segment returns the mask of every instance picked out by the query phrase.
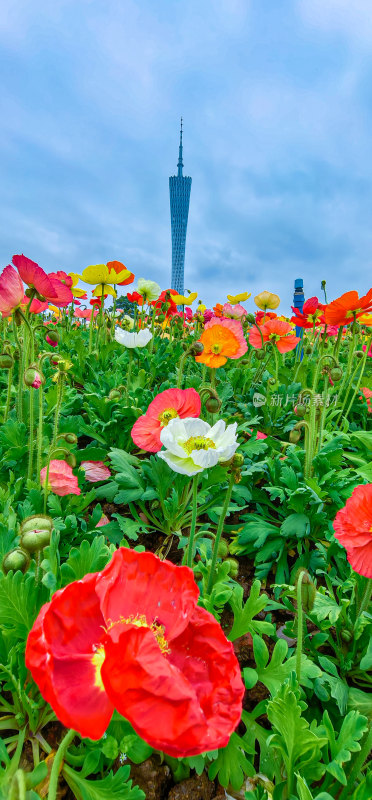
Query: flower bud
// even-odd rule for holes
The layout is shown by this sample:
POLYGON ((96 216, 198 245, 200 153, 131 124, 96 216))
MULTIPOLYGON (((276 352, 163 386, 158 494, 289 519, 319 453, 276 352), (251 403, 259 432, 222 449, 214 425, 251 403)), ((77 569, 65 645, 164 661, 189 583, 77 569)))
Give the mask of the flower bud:
POLYGON ((269 377, 268 380, 268 384, 272 386, 276 385, 277 382, 275 377, 269 377))
POLYGON ((6 353, 1 353, 0 356, 0 368, 6 369, 10 369, 12 368, 14 364, 14 360, 12 356, 10 354, 6 353))
POLYGON ((114 402, 118 402, 121 398, 121 392, 117 389, 114 388, 109 392, 108 399, 114 402))
POLYGON ((241 468, 243 466, 244 462, 244 455, 241 453, 235 453, 232 458, 231 461, 231 466, 235 469, 241 468))
POLYGON ((351 631, 346 629, 342 629, 341 632, 341 639, 346 642, 350 642, 353 638, 353 635, 351 631))
POLYGON ((30 558, 29 554, 22 549, 23 548, 18 547, 6 554, 3 560, 2 565, 3 572, 6 574, 11 570, 16 571, 20 570, 23 573, 25 573, 28 567, 30 562, 30 558))
POLYGON ((294 408, 294 412, 296 415, 297 416, 301 417, 305 416, 306 410, 306 405, 302 403, 298 403, 294 408))
POLYGON ((227 559, 226 559, 224 563, 229 565, 229 573, 230 577, 236 578, 238 576, 239 570, 239 563, 236 559, 231 558, 227 559))
POLYGON ((343 373, 342 374, 342 370, 338 365, 337 367, 333 367, 330 371, 330 376, 333 382, 337 382, 341 380, 343 373))
POLYGON ((73 453, 69 453, 65 458, 66 462, 73 468, 77 467, 76 466, 76 458, 73 453))
POLYGON ((76 435, 76 434, 70 432, 65 434, 64 433, 64 438, 67 444, 76 444, 78 440, 78 438, 76 435))
POLYGON ((248 323, 254 324, 255 322, 255 318, 254 314, 250 313, 248 313, 245 318, 248 323))
POLYGON ((312 352, 312 347, 309 345, 307 345, 304 349, 305 354, 310 355, 312 352))
POLYGON ((290 443, 297 444, 299 441, 301 437, 301 432, 295 428, 291 430, 289 434, 289 439, 290 443))
POLYGON ((44 382, 42 374, 32 366, 30 366, 25 370, 24 377, 24 381, 26 386, 38 389, 42 384, 44 382))
POLYGON ((358 360, 359 359, 363 358, 364 354, 362 350, 356 350, 354 353, 354 358, 355 356, 358 360))
POLYGON ((50 345, 53 347, 56 347, 59 341, 59 339, 58 334, 54 331, 48 330, 45 337, 45 341, 50 345))
POLYGON ((20 526, 20 534, 21 536, 27 532, 37 530, 47 530, 51 531, 53 528, 53 521, 51 517, 47 515, 41 514, 35 514, 23 520, 20 526))
POLYGON ((221 539, 217 549, 218 554, 221 558, 225 558, 227 555, 229 550, 229 546, 228 542, 224 539, 221 539))
POLYGON ((261 349, 256 351, 256 356, 257 360, 261 361, 264 360, 265 356, 265 353, 263 349, 261 349))
POLYGON ((303 575, 301 585, 301 598, 303 610, 307 612, 311 612, 313 608, 316 596, 316 588, 310 577, 309 573, 301 567, 297 573, 295 580, 295 585, 297 590, 298 581, 301 574, 303 575))
POLYGON ((212 413, 217 413, 221 407, 221 402, 219 398, 212 396, 211 395, 206 401, 205 405, 208 412, 214 414, 212 413))
POLYGON ((203 353, 204 347, 202 342, 198 341, 196 341, 190 346, 189 350, 190 354, 195 356, 200 355, 203 353))
POLYGON ((322 280, 321 283, 321 289, 324 290, 326 286, 326 280, 322 280))
POLYGON ((33 553, 43 549, 50 543, 51 533, 51 529, 34 529, 26 532, 22 535, 20 543, 22 548, 28 552, 33 553))

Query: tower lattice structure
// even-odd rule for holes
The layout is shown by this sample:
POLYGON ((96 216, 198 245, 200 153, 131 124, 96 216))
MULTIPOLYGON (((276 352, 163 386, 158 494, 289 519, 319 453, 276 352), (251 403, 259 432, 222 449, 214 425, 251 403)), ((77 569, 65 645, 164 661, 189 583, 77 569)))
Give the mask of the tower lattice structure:
POLYGON ((183 143, 182 138, 183 134, 182 121, 181 117, 181 123, 178 168, 178 174, 169 178, 170 201, 171 223, 172 247, 172 265, 171 288, 176 290, 180 294, 184 294, 184 270, 186 237, 190 197, 192 178, 183 175, 183 143))

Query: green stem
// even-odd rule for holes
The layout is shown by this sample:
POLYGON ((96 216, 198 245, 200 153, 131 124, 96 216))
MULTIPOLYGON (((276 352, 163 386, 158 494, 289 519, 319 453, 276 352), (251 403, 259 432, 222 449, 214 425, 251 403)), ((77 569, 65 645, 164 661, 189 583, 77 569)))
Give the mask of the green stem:
POLYGON ((329 384, 329 377, 327 373, 324 378, 324 387, 322 399, 322 404, 323 402, 320 424, 319 428, 318 451, 319 452, 321 448, 324 434, 325 423, 326 419, 327 411, 327 404, 329 384))
MULTIPOLYGON (((365 368, 369 350, 372 343, 372 335, 367 341, 366 350, 364 354, 363 359, 361 365, 361 369, 359 377, 357 381, 357 384, 355 389, 351 400, 345 414, 345 418, 347 418, 349 414, 356 397, 357 393, 358 393, 363 376, 365 368)), ((350 381, 351 386, 352 381, 350 381)))
POLYGON ((5 408, 4 413, 3 423, 5 423, 7 420, 9 412, 11 400, 12 381, 13 375, 13 367, 11 367, 8 372, 8 378, 7 395, 5 408))
POLYGON ((55 411, 53 434, 51 446, 52 448, 56 446, 58 431, 58 426, 61 407, 62 402, 65 377, 64 373, 60 372, 58 376, 58 382, 57 401, 55 411))
POLYGON ((372 579, 366 577, 366 583, 365 588, 359 603, 357 611, 356 621, 362 613, 368 609, 372 594, 372 579))
POLYGON ((38 399, 39 415, 37 435, 37 462, 36 466, 37 474, 37 479, 40 480, 41 463, 42 455, 43 429, 43 390, 42 385, 38 391, 39 396, 38 399))
POLYGON ((88 353, 89 355, 92 351, 93 338, 94 320, 94 316, 95 306, 93 306, 90 318, 89 342, 88 353))
POLYGON ((338 360, 338 357, 340 349, 342 337, 343 329, 344 326, 340 326, 339 330, 338 331, 337 337, 334 349, 333 355, 336 360, 338 360))
POLYGON ((126 379, 125 396, 126 402, 128 402, 129 396, 129 390, 130 386, 132 369, 133 361, 133 350, 129 348, 129 357, 127 373, 126 379))
POLYGON ((49 480, 49 473, 50 467, 51 453, 52 451, 50 450, 48 458, 46 471, 44 489, 44 504, 43 513, 46 514, 47 505, 47 501, 49 492, 49 488, 48 484, 49 480))
POLYGON ((189 541, 187 551, 187 566, 191 568, 193 561, 194 539, 196 526, 197 514, 197 505, 198 483, 199 474, 195 474, 193 478, 193 489, 192 512, 191 526, 190 530, 189 541))
POLYGON ((302 581, 305 573, 301 570, 297 583, 297 635, 296 658, 296 675, 298 683, 300 684, 301 674, 301 662, 303 643, 303 619, 302 596, 302 581))
POLYGON ((17 405, 17 413, 18 421, 21 422, 23 421, 23 358, 24 348, 21 346, 18 335, 17 326, 14 315, 13 316, 13 332, 16 345, 19 354, 18 367, 18 382, 17 405))
POLYGON ((76 735, 75 730, 69 730, 61 742, 55 755, 51 772, 49 785, 48 800, 56 800, 60 768, 61 768, 65 753, 68 747, 76 735))
POLYGON ((180 359, 178 368, 177 383, 177 388, 181 388, 182 387, 182 383, 183 373, 185 362, 187 356, 187 352, 188 351, 184 352, 180 359))
POLYGON ((206 591, 207 595, 211 593, 213 585, 214 574, 218 555, 218 549, 228 508, 231 498, 234 481, 234 476, 233 472, 230 476, 229 484, 227 489, 224 503, 219 521, 213 548, 211 564, 208 579, 206 591))

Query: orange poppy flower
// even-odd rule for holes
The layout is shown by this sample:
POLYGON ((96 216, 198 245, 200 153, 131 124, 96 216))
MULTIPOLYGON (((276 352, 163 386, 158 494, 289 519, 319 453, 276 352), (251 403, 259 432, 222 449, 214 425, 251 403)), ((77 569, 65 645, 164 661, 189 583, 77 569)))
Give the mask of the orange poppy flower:
POLYGON ((361 399, 365 399, 367 403, 368 413, 372 413, 372 390, 367 387, 361 387, 362 396, 361 394, 360 397, 361 399))
POLYGON ((256 326, 252 326, 249 336, 249 343, 256 349, 261 349, 264 343, 270 342, 275 345, 280 353, 285 353, 294 349, 300 340, 300 337, 293 336, 293 329, 290 323, 277 319, 273 319, 260 326, 262 336, 262 340, 260 334, 256 326))
POLYGON ((241 324, 238 320, 226 319, 218 319, 214 317, 206 323, 205 328, 199 340, 201 341, 204 347, 203 353, 195 358, 197 362, 206 364, 212 368, 217 368, 225 364, 228 358, 235 359, 243 355, 248 349, 241 324))
POLYGON ((359 298, 358 292, 354 290, 345 293, 328 305, 325 310, 325 323, 332 325, 346 325, 352 323, 355 318, 362 316, 372 311, 372 287, 366 295, 359 298))
POLYGON ((223 306, 221 303, 217 303, 213 308, 213 311, 216 317, 223 317, 223 306))
POLYGON ((255 316, 256 324, 261 326, 265 322, 271 319, 276 319, 278 315, 274 312, 270 312, 258 311, 259 312, 255 312, 255 316))
POLYGON ((372 578, 372 538, 371 534, 372 526, 372 484, 357 486, 343 508, 338 511, 333 524, 335 536, 342 546, 346 549, 348 561, 355 572, 368 578, 372 578))

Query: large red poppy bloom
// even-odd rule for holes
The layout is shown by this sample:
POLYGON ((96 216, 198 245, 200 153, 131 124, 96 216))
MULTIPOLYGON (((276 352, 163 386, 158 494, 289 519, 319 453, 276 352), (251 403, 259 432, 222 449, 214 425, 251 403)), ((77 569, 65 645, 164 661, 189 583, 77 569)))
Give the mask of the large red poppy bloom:
POLYGON ((292 326, 287 322, 277 319, 273 319, 264 323, 260 328, 262 334, 262 338, 256 326, 251 327, 249 335, 249 343, 256 349, 261 349, 264 344, 270 342, 277 347, 278 351, 282 354, 293 350, 301 339, 292 334, 292 326))
POLYGON ((313 297, 304 302, 302 312, 293 306, 292 309, 295 316, 291 317, 291 322, 295 323, 298 327, 309 329, 324 323, 324 314, 325 304, 320 303, 317 297, 313 297))
POLYGON ((14 255, 12 261, 18 270, 20 277, 30 288, 34 288, 39 294, 45 298, 54 302, 57 298, 57 291, 54 287, 52 281, 41 267, 35 262, 21 254, 22 255, 14 255))
POLYGON ((325 323, 332 325, 346 325, 352 323, 355 317, 359 317, 372 311, 372 287, 366 295, 359 298, 358 292, 354 290, 345 293, 325 307, 325 323))
POLYGON ((337 512, 336 517, 333 524, 336 538, 345 548, 347 552, 347 559, 355 572, 368 578, 372 578, 372 484, 357 486, 343 508, 337 512))
POLYGON ((179 418, 199 417, 201 410, 201 400, 199 395, 193 388, 185 389, 172 388, 159 393, 150 404, 145 414, 140 417, 135 423, 131 431, 132 439, 137 446, 149 452, 157 452, 161 449, 162 445, 160 438, 160 434, 162 430, 169 422, 172 418, 181 417, 179 418))
POLYGON ((43 695, 64 725, 77 731, 84 737, 99 739, 106 730, 115 707, 131 723, 138 734, 153 747, 176 757, 190 756, 225 746, 240 719, 244 689, 238 663, 231 643, 227 641, 220 626, 211 614, 197 605, 198 589, 191 570, 186 567, 178 567, 149 553, 120 548, 114 554, 110 563, 101 573, 91 574, 55 593, 50 602, 43 606, 29 635, 26 648, 26 664, 43 695))
POLYGON ((139 305, 143 305, 144 300, 143 299, 142 295, 140 295, 137 291, 133 291, 132 293, 127 292, 127 297, 130 302, 132 303, 136 303, 139 305))

